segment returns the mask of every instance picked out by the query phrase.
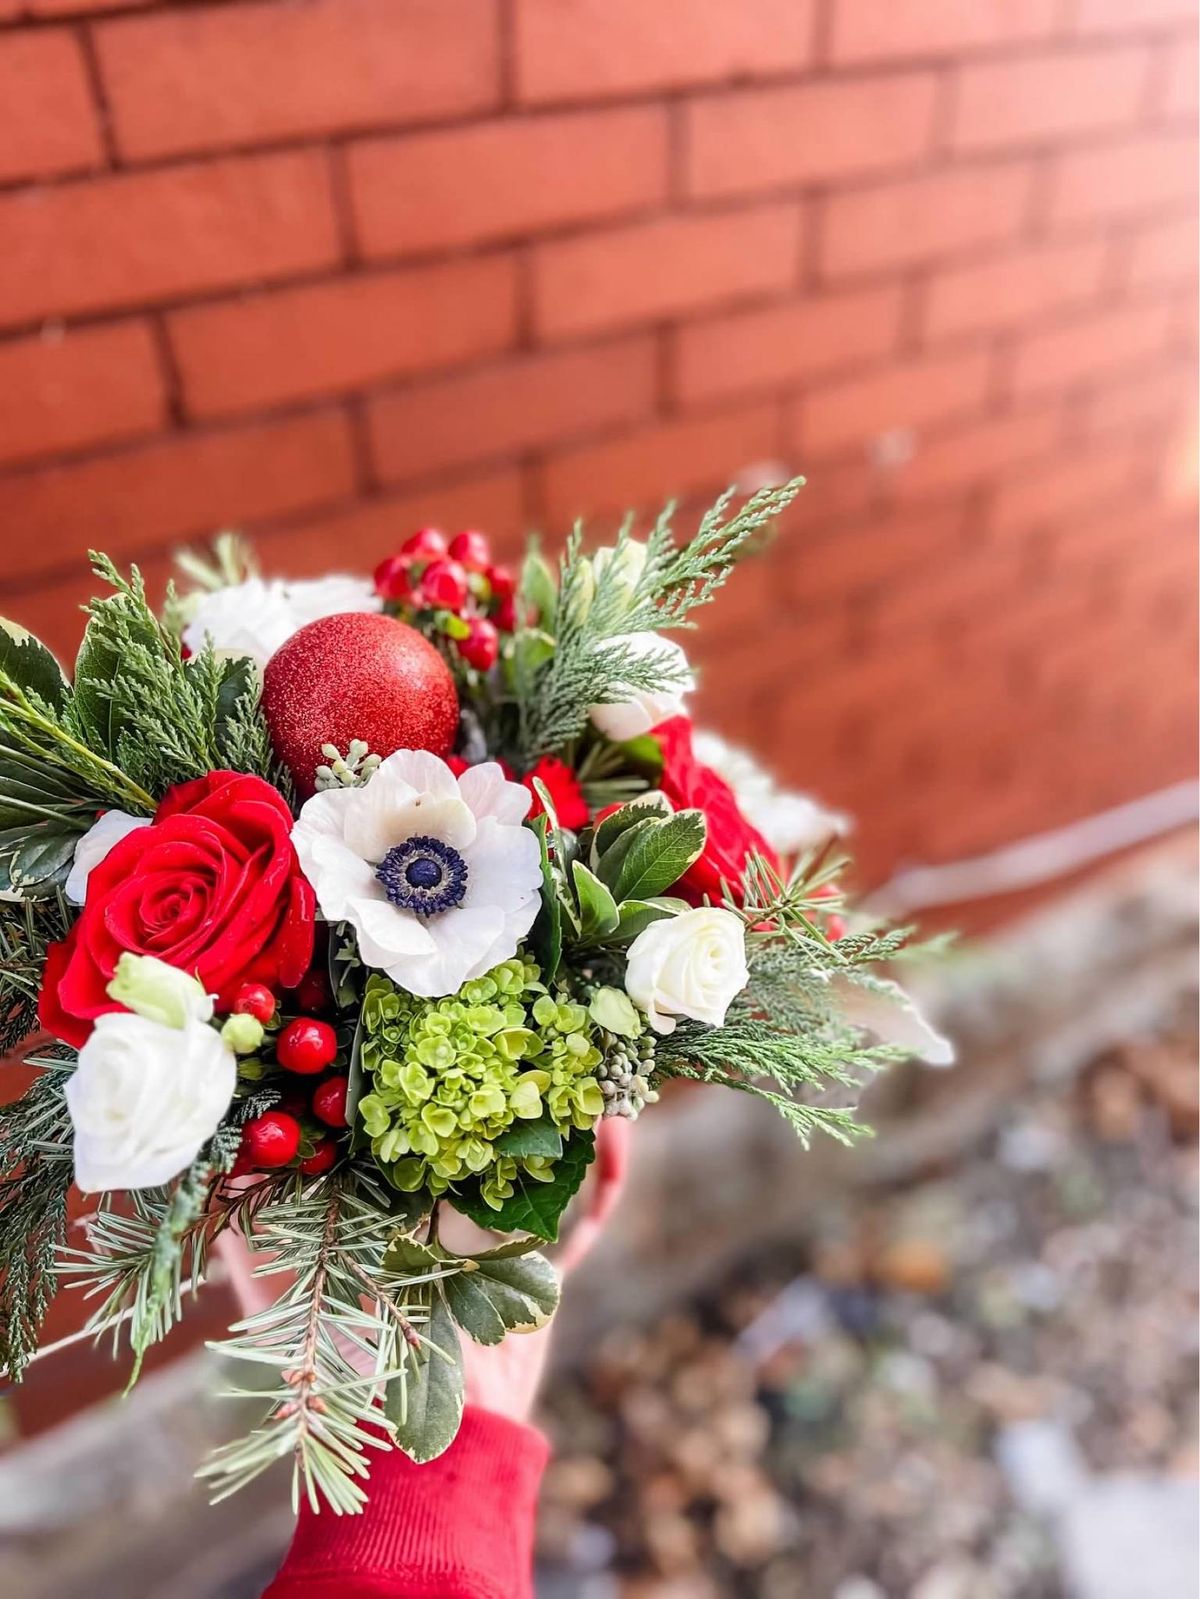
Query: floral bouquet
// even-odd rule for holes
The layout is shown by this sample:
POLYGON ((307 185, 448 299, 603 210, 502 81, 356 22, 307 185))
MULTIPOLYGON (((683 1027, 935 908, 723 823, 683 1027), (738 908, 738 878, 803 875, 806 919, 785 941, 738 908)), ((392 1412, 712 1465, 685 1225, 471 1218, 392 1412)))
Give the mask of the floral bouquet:
POLYGON ((418 531, 366 581, 264 582, 233 538, 218 539, 213 562, 181 557, 188 582, 155 614, 139 577, 92 558, 107 593, 93 602, 71 679, 38 641, 11 623, 0 631, 0 1043, 9 1055, 35 1032, 28 1092, 0 1108, 0 1355, 19 1377, 57 1282, 66 1277, 99 1301, 88 1328, 130 1342, 134 1372, 204 1278, 216 1239, 235 1230, 282 1288, 271 1308, 238 1324, 219 1349, 243 1366, 261 1421, 203 1468, 225 1494, 290 1455, 296 1493, 345 1513, 362 1507, 369 1449, 393 1446, 426 1461, 452 1441, 463 1407, 461 1334, 487 1345, 545 1323, 556 1307, 556 1277, 542 1254, 586 1174, 602 1117, 636 1118, 672 1077, 722 1084, 766 1099, 806 1138, 818 1129, 845 1141, 859 1131, 846 1090, 899 1053, 945 1053, 896 984, 873 970, 898 953, 905 935, 846 918, 836 818, 801 796, 780 794, 748 757, 694 735, 683 705, 693 681, 684 651, 661 632, 686 626, 797 492, 796 483, 714 506, 689 542, 676 543, 668 511, 647 535, 586 554, 577 529, 554 568, 531 546, 518 573, 495 563, 483 534, 418 531), (438 1224, 448 1207, 508 1238, 469 1255, 450 1249, 438 1224), (93 1199, 81 1224, 67 1217, 71 1184, 93 1199))

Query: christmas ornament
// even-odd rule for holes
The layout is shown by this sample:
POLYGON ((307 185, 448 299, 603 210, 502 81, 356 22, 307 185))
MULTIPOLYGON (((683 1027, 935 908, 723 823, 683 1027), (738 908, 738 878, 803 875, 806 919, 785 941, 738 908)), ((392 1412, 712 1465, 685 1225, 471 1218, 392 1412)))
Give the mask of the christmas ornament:
POLYGON ((458 701, 451 672, 437 650, 415 629, 391 617, 365 613, 349 613, 321 619, 299 630, 268 662, 264 675, 262 703, 275 752, 291 772, 302 795, 314 792, 316 766, 322 762, 321 746, 329 742, 344 750, 356 738, 381 757, 403 748, 428 750, 442 757, 450 751, 458 724, 458 701))

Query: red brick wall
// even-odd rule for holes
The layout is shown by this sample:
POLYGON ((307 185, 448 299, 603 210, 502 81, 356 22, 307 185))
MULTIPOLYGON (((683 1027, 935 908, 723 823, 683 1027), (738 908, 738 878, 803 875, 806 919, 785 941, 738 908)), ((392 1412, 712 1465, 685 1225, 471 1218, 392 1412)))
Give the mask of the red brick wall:
POLYGON ((781 461, 812 480, 786 540, 727 594, 696 650, 708 674, 700 706, 724 730, 757 742, 789 777, 859 811, 870 876, 902 857, 947 858, 1079 816, 1193 770, 1193 388, 1196 39, 1194 0, 231 0, 0 0, 0 501, 4 609, 65 649, 76 636, 83 550, 97 544, 161 577, 170 544, 235 524, 258 535, 266 562, 284 572, 369 563, 420 520, 559 534, 574 514, 706 494, 745 469, 781 461))

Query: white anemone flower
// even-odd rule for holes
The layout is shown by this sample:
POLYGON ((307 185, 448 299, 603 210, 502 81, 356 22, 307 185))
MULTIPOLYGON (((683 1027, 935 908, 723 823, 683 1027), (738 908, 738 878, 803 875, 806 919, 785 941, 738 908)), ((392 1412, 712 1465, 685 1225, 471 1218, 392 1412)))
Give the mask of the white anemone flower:
POLYGON ((532 799, 525 787, 507 780, 494 761, 474 766, 456 778, 450 767, 433 753, 404 749, 387 756, 364 786, 320 791, 304 804, 291 835, 302 869, 314 889, 324 917, 353 925, 362 962, 385 972, 397 985, 421 997, 444 997, 513 955, 538 915, 542 879, 540 849, 535 833, 522 825, 532 799))

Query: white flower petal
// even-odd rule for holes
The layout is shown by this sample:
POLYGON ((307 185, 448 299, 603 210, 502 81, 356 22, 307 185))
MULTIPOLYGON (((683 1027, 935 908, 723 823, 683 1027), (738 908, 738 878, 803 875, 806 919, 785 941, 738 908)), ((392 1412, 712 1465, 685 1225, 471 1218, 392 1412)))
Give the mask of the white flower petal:
POLYGON ((432 953, 436 946, 427 923, 412 913, 393 906, 380 891, 380 899, 355 899, 347 902, 346 917, 357 930, 360 956, 367 965, 386 969, 400 957, 421 957, 432 953))
POLYGON ((476 841, 464 855, 468 868, 467 888, 463 904, 468 908, 483 904, 510 902, 523 905, 529 898, 539 895, 542 882, 541 853, 537 838, 531 830, 523 827, 515 829, 498 823, 491 817, 485 817, 480 823, 476 841))
POLYGON ((675 676, 674 683, 655 691, 616 688, 628 696, 615 703, 593 705, 589 713, 591 721, 606 736, 616 742, 624 742, 647 733, 663 722, 685 711, 685 695, 696 686, 683 649, 674 641, 652 632, 638 632, 613 637, 604 641, 602 649, 625 647, 639 659, 659 659, 667 673, 675 676))
POLYGON ((193 653, 198 653, 208 640, 219 654, 251 658, 260 668, 302 625, 332 614, 380 610, 382 601, 365 579, 335 575, 327 578, 291 582, 253 577, 240 584, 187 597, 191 616, 182 634, 183 643, 193 653))
POLYGON ((935 1066, 947 1066, 953 1063, 956 1054, 951 1042, 932 1028, 908 993, 897 983, 888 979, 872 978, 869 985, 836 975, 831 985, 843 1017, 852 1025, 875 1035, 882 1043, 902 1048, 915 1057, 935 1066))
POLYGON ((456 992, 469 977, 480 975, 515 952, 516 945, 506 948, 503 914, 493 906, 474 909, 456 908, 429 920, 426 925, 435 946, 432 955, 404 962, 402 967, 388 970, 392 979, 410 991, 423 997, 438 997, 456 992))
POLYGON ((85 902, 87 882, 91 873, 104 859, 115 845, 130 833, 151 824, 149 818, 135 817, 115 809, 105 812, 79 840, 75 848, 72 868, 64 886, 65 897, 80 906, 85 902))
POLYGON ((512 782, 505 778, 501 767, 495 762, 485 762, 465 770, 458 778, 459 791, 477 819, 492 818, 514 826, 524 820, 532 803, 532 795, 523 785, 512 782))

